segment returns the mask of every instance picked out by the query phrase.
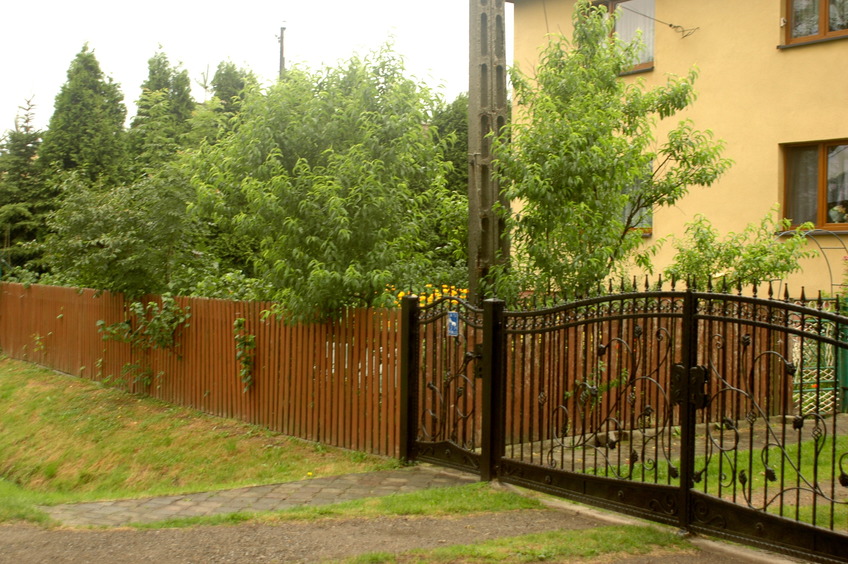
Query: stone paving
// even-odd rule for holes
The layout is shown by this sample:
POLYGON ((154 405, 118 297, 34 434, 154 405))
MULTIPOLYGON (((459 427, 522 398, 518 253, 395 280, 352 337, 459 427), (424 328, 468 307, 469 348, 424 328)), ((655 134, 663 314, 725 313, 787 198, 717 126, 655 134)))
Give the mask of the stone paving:
POLYGON ((474 475, 428 465, 422 465, 403 469, 315 478, 297 482, 171 496, 78 503, 41 507, 56 521, 68 526, 121 526, 133 523, 151 523, 171 519, 248 512, 276 511, 299 506, 316 506, 369 497, 376 497, 431 488, 461 485, 479 481, 474 475))

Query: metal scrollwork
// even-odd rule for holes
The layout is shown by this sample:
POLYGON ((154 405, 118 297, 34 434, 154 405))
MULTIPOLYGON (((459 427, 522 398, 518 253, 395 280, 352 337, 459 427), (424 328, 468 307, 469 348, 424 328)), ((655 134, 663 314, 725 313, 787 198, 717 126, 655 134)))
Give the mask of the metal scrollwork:
POLYGON ((718 474, 718 489, 707 491, 728 499, 739 498, 747 507, 761 511, 790 511, 786 508, 802 502, 815 504, 814 500, 833 505, 848 505, 848 497, 838 495, 821 480, 822 471, 831 464, 838 468, 840 485, 848 488, 848 477, 842 464, 848 457, 848 452, 838 456, 827 447, 837 444, 829 435, 828 425, 836 429, 837 413, 809 413, 781 414, 771 403, 776 394, 788 395, 780 382, 792 382, 800 367, 777 350, 755 350, 750 335, 746 334, 739 341, 738 359, 753 355, 749 362, 741 362, 747 368, 745 377, 738 381, 746 387, 732 384, 719 373, 719 353, 710 359, 711 377, 714 393, 710 399, 711 413, 707 414, 707 420, 718 420, 720 424, 708 425, 699 473, 709 473, 711 467, 718 474))
POLYGON ((475 404, 473 397, 476 386, 475 379, 467 377, 467 371, 470 364, 477 360, 478 356, 472 352, 466 352, 462 358, 462 363, 455 370, 445 373, 438 383, 431 380, 426 381, 425 388, 430 391, 435 399, 430 407, 423 409, 420 430, 419 440, 430 442, 449 440, 461 448, 471 450, 475 448, 473 435, 466 439, 461 427, 474 416, 475 404), (471 399, 467 402, 459 401, 467 394, 472 395, 471 399), (466 411, 463 407, 463 402, 469 407, 466 411))
MULTIPOLYGON (((599 361, 614 355, 616 361, 627 367, 617 378, 589 378, 576 381, 573 390, 565 392, 562 403, 553 407, 553 414, 546 460, 549 466, 564 465, 563 461, 583 461, 581 471, 626 480, 642 479, 641 473, 658 471, 657 456, 664 460, 674 468, 670 428, 672 419, 671 403, 666 389, 660 381, 660 374, 666 369, 674 339, 667 328, 659 328, 652 332, 652 346, 656 347, 658 363, 646 374, 640 374, 642 367, 640 354, 645 348, 644 340, 648 336, 641 324, 635 324, 628 338, 614 337, 596 345, 595 354, 599 361), (629 442, 624 452, 619 448, 624 440, 629 442)), ((607 370, 602 362, 600 370, 607 370)))

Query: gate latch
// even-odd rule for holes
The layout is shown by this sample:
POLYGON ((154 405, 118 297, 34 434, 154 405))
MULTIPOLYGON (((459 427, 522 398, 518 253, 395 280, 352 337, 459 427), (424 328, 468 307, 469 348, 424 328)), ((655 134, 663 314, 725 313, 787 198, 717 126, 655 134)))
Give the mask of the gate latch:
POLYGON ((474 372, 475 378, 479 379, 483 379, 483 368, 481 360, 483 356, 483 343, 477 343, 474 347, 474 352, 473 352, 475 363, 474 368, 474 372))
POLYGON ((708 403, 708 397, 706 391, 706 387, 709 377, 709 372, 707 367, 700 365, 692 367, 687 371, 686 367, 681 364, 674 364, 671 377, 671 396, 673 404, 680 405, 683 401, 687 401, 693 405, 695 409, 702 409, 706 407, 708 403), (686 379, 688 378, 689 397, 685 398, 686 388, 686 379))

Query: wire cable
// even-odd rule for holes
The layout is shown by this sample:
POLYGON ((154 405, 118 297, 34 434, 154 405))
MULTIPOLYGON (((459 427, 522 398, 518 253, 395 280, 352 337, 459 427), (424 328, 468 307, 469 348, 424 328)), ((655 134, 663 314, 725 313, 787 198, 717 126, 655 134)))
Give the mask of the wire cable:
POLYGON ((699 27, 691 28, 685 28, 679 25, 668 23, 628 7, 623 4, 618 4, 617 6, 627 11, 654 21, 667 26, 673 30, 681 34, 681 38, 685 38, 691 35, 700 29, 699 27))

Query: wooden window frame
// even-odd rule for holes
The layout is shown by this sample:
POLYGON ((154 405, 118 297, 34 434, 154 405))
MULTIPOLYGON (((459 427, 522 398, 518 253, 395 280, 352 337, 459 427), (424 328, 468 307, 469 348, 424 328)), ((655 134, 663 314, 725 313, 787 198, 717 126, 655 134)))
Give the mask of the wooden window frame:
POLYGON ((819 29, 818 33, 810 35, 798 37, 792 37, 792 31, 794 26, 793 15, 794 14, 793 5, 796 0, 785 0, 786 30, 785 45, 805 44, 824 40, 848 38, 848 29, 835 31, 829 31, 829 12, 830 4, 829 0, 817 0, 819 4, 819 29))
MULTIPOLYGON (((652 45, 650 61, 642 63, 638 63, 627 70, 626 74, 632 74, 652 70, 654 67, 655 54, 653 44, 652 45)), ((614 13, 618 6, 628 3, 631 0, 595 0, 592 4, 605 7, 610 14, 614 13)))
MULTIPOLYGON (((790 143, 781 145, 783 153, 783 185, 784 217, 787 217, 786 202, 790 202, 790 164, 787 152, 792 149, 801 148, 817 148, 816 210, 815 228, 843 232, 848 231, 848 221, 837 223, 829 221, 828 212, 828 177, 827 173, 828 161, 828 148, 840 145, 848 145, 848 138, 798 143, 790 143)), ((795 221, 794 218, 789 218, 792 222, 792 228, 796 227, 801 224, 795 221)))

